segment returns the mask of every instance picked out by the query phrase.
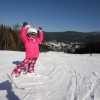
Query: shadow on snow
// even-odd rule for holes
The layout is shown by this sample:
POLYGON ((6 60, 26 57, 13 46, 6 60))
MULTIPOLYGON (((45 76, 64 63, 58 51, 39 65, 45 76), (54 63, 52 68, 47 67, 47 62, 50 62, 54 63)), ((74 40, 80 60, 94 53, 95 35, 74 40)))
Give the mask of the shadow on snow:
POLYGON ((20 100, 17 95, 16 96, 13 90, 12 92, 12 83, 7 80, 7 81, 0 83, 0 91, 4 90, 8 91, 7 92, 6 98, 9 100, 20 100))

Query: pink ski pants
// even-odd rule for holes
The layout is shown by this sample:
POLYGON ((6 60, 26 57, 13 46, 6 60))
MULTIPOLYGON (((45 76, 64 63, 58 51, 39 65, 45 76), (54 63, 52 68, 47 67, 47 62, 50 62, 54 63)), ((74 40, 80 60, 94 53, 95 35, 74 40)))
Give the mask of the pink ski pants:
POLYGON ((27 68, 27 71, 25 71, 30 73, 34 72, 34 66, 36 62, 37 58, 27 58, 25 59, 15 68, 14 69, 12 73, 13 74, 17 74, 15 75, 19 76, 24 68, 27 68))

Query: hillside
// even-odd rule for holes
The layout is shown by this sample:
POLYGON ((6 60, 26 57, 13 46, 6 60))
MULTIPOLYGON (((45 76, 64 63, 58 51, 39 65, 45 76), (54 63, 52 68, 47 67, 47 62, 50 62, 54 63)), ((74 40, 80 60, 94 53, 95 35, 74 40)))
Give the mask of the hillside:
POLYGON ((100 32, 86 32, 88 33, 80 32, 71 31, 67 31, 65 32, 44 32, 45 34, 45 40, 48 41, 56 40, 60 42, 64 42, 68 41, 72 42, 70 41, 83 42, 89 42, 93 40, 97 40, 100 39, 100 32))

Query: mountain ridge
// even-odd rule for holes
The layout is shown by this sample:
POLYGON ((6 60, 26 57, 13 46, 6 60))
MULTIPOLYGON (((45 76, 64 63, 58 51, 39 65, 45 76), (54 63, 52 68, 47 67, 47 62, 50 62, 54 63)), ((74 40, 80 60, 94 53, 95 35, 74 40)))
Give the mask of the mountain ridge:
POLYGON ((48 32, 44 31, 44 35, 45 35, 44 39, 47 41, 51 41, 55 40, 59 42, 67 42, 65 41, 73 42, 71 41, 76 42, 88 42, 96 40, 99 40, 100 38, 100 32, 83 32, 71 31, 57 32, 48 32))

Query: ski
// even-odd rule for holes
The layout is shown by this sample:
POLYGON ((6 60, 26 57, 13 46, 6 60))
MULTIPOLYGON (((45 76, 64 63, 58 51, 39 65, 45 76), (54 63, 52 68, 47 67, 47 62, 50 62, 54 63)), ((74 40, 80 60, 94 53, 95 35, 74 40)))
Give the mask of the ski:
POLYGON ((30 74, 31 75, 29 76, 33 76, 37 78, 43 77, 41 78, 48 78, 48 76, 44 76, 36 73, 32 74, 34 73, 31 74, 32 73, 26 73, 26 72, 22 74, 26 75, 30 74))
POLYGON ((9 79, 14 85, 16 89, 25 90, 25 88, 18 87, 15 83, 11 76, 8 74, 7 75, 9 79))

